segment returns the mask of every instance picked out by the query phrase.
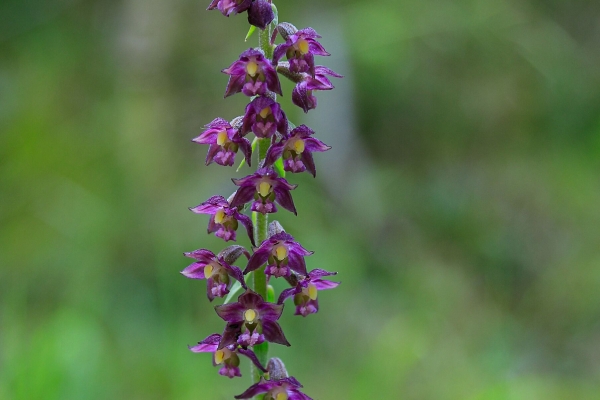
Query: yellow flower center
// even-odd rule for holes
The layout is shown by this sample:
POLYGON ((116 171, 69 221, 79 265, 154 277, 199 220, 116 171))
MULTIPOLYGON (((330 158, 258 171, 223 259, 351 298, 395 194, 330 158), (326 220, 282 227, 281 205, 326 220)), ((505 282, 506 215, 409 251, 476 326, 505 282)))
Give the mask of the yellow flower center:
POLYGON ((251 61, 246 64, 246 68, 247 74, 253 77, 257 74, 258 70, 258 66, 255 62, 251 61))
POLYGON ((302 55, 307 54, 309 51, 309 43, 305 40, 303 39, 299 41, 297 45, 302 55))
POLYGON ((288 257, 288 250, 286 246, 282 245, 279 246, 275 248, 275 255, 278 260, 281 261, 288 257))
POLYGON ((204 268, 204 274, 206 279, 210 278, 213 274, 214 270, 213 266, 211 264, 207 264, 204 268))
POLYGON ((279 392, 275 398, 275 400, 288 400, 288 396, 287 393, 283 392, 279 392))
POLYGON ((217 138, 217 143, 219 146, 223 146, 228 140, 228 136, 226 131, 222 131, 218 133, 217 138))
POLYGON ((294 151, 298 154, 302 153, 305 149, 305 144, 303 140, 301 139, 299 139, 295 141, 293 145, 294 149, 294 151))
POLYGON ((259 114, 261 118, 266 119, 272 112, 270 107, 269 106, 262 109, 259 114))
POLYGON ((246 322, 251 323, 256 319, 257 315, 256 311, 252 309, 249 309, 244 312, 244 320, 245 318, 246 322))
POLYGON ((214 354, 214 360, 216 365, 220 364, 224 361, 225 357, 225 351, 223 350, 217 350, 214 354))
POLYGON ((222 223, 225 217, 225 213, 223 210, 219 210, 215 213, 214 218, 215 223, 220 224, 222 223))
POLYGON ((259 193, 263 198, 268 196, 271 188, 271 185, 267 182, 261 182, 259 185, 258 191, 259 193))
POLYGON ((316 287, 313 283, 309 283, 308 286, 308 295, 311 300, 316 300, 318 291, 316 287))

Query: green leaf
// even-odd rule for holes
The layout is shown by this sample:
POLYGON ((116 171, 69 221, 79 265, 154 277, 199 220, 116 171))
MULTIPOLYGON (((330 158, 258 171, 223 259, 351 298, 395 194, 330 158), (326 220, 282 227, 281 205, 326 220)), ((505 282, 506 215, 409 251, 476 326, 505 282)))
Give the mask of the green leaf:
POLYGON ((267 287, 267 302, 274 303, 275 301, 275 294, 273 286, 269 285, 267 287))
POLYGON ((251 25, 249 30, 245 38, 245 41, 247 41, 252 35, 255 31, 257 26, 251 25))
POLYGON ((274 164, 274 167, 276 171, 281 177, 285 177, 285 172, 284 167, 283 160, 280 156, 280 158, 278 158, 274 164))
POLYGON ((225 299, 224 303, 222 304, 227 304, 231 302, 232 298, 242 289, 242 287, 239 281, 236 281, 232 286, 229 293, 225 299))
MULTIPOLYGON (((258 138, 256 137, 255 137, 251 145, 252 151, 254 153, 256 146, 258 142, 258 138)), ((245 158, 244 157, 240 163, 240 164, 236 170, 236 172, 240 172, 238 171, 244 166, 246 162, 245 158)))

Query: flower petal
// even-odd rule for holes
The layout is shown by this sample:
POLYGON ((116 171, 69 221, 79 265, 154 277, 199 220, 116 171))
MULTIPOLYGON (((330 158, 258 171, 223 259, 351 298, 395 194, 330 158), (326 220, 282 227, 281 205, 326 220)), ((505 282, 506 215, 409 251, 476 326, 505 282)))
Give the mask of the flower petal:
POLYGON ((279 324, 274 321, 267 320, 262 322, 263 334, 266 340, 270 342, 276 343, 288 346, 292 346, 287 340, 279 324))
POLYGON ((243 274, 246 274, 259 268, 266 263, 271 252, 272 246, 269 241, 265 241, 254 253, 250 258, 246 267, 243 274))
POLYGON ((206 267, 206 263, 201 262, 197 262, 190 265, 183 270, 182 269, 181 274, 191 279, 205 279, 204 270, 205 265, 206 267))
POLYGON ((252 350, 240 348, 237 351, 237 352, 249 358, 258 368, 264 372, 268 371, 262 366, 255 353, 252 350))
POLYGON ((234 302, 236 303, 232 303, 215 306, 215 310, 219 316, 224 320, 228 322, 238 322, 244 320, 243 313, 247 308, 242 304, 238 302, 234 302))

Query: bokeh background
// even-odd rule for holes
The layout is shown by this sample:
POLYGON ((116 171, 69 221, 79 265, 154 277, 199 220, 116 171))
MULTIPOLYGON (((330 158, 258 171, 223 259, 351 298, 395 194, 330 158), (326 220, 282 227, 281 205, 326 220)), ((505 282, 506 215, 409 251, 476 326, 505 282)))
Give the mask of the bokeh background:
MULTIPOLYGON (((332 57, 318 60, 346 76, 332 92, 319 92, 319 107, 306 116, 290 103, 291 84, 284 84, 283 104, 292 122, 309 124, 333 150, 316 156, 318 179, 302 174, 287 177, 300 186, 293 194, 300 214, 278 213, 277 218, 313 255, 307 265, 339 272, 340 288, 320 294, 321 312, 308 318, 292 317, 290 305, 281 322, 293 347, 271 347, 315 399, 599 399, 600 391, 600 3, 592 1, 526 0, 306 0, 277 2, 281 20, 317 29, 332 57)), ((213 194, 229 195, 234 188, 229 179, 250 172, 203 164, 206 148, 189 142, 217 115, 229 119, 241 114, 247 99, 240 95, 222 100, 227 77, 219 72, 258 39, 245 43, 246 16, 225 18, 216 11, 206 12, 207 0, 5 0, 0 3, 0 399, 226 399, 245 390, 248 379, 229 380, 218 375, 208 355, 192 354, 186 347, 223 328, 205 297, 205 283, 184 279, 179 273, 188 263, 180 253, 203 247, 218 251, 224 243, 205 233, 207 218, 187 211, 213 194)))

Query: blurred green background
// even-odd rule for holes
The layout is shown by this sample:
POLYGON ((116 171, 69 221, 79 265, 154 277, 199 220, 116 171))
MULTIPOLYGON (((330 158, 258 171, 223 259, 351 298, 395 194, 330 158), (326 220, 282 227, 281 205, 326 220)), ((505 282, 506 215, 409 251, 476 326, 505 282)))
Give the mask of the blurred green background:
MULTIPOLYGON (((292 122, 309 124, 333 150, 316 156, 318 179, 302 174, 287 177, 300 187, 293 193, 300 216, 282 212, 276 216, 307 249, 315 250, 307 266, 338 271, 342 286, 320 295, 321 311, 304 319, 292 316, 290 303, 281 323, 293 347, 272 347, 314 399, 600 399, 600 3, 592 1, 526 0, 307 0, 277 2, 281 20, 317 29, 332 57, 317 60, 347 76, 334 82, 337 90, 318 93, 319 107, 306 116, 290 104, 291 84, 285 83, 282 102, 292 122)), ((219 72, 257 40, 244 43, 246 16, 228 18, 205 10, 209 0, 5 0, 0 3, 0 399, 228 399, 246 389, 248 379, 229 380, 218 375, 207 354, 191 354, 186 347, 223 328, 205 297, 205 284, 179 275, 188 262, 180 253, 203 247, 219 252, 224 242, 205 234, 207 218, 187 211, 213 194, 229 195, 234 188, 229 179, 250 172, 203 164, 206 148, 189 142, 217 115, 229 119, 241 114, 247 100, 242 94, 222 100, 227 77, 219 72)))

